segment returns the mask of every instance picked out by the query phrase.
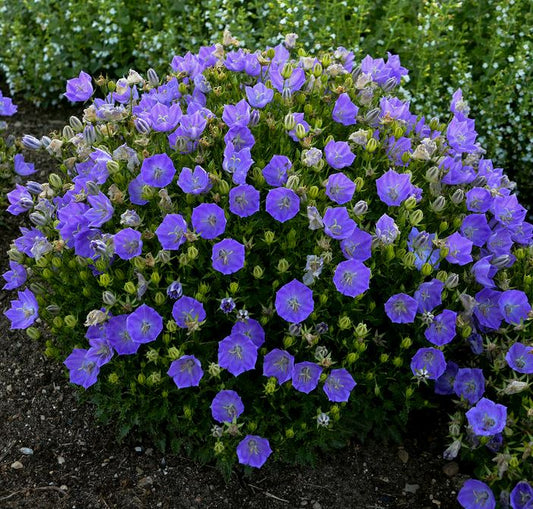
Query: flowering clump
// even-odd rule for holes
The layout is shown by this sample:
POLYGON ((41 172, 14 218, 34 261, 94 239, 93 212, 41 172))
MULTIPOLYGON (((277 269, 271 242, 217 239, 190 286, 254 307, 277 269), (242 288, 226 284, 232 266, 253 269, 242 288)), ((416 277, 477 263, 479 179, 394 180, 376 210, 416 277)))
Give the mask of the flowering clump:
MULTIPOLYGON (((447 458, 463 452, 476 458, 481 479, 467 482, 458 496, 464 507, 491 507, 493 484, 516 500, 529 496, 531 486, 524 480, 533 473, 526 459, 533 454, 532 401, 527 392, 533 370, 531 357, 532 227, 501 169, 495 168, 476 140, 475 122, 453 106, 449 122, 413 116, 409 104, 391 94, 408 72, 392 54, 386 62, 368 57, 358 64, 345 48, 316 58, 283 45, 255 52, 214 45, 172 60, 172 73, 163 81, 150 69, 145 79, 133 70, 120 84, 100 79, 105 98, 89 102, 82 121, 74 117, 49 144, 27 136, 25 146, 51 152, 61 161, 61 174, 51 174, 48 183, 19 185, 10 197, 12 214, 28 214, 33 226, 23 229, 10 250, 11 266, 4 276, 8 290, 25 287, 6 313, 14 328, 26 328, 30 337, 38 337, 37 316, 49 325, 54 339, 47 341, 47 353, 64 361, 72 382, 89 389, 102 414, 118 418, 125 434, 134 424, 203 458, 215 458, 225 471, 236 462, 259 468, 270 458, 308 460, 316 446, 325 447, 353 435, 402 429, 409 411, 443 395, 455 397, 458 407, 449 429, 453 443, 446 451, 447 458)), ((93 83, 82 73, 67 84, 67 98, 86 102, 93 95, 93 83)))

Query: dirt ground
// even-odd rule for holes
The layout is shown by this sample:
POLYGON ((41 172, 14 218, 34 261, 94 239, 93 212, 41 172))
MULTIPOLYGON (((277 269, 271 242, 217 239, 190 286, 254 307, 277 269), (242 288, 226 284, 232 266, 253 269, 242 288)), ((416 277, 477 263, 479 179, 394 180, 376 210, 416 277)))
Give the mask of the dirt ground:
MULTIPOLYGON (((457 508, 456 493, 467 476, 466 467, 444 461, 441 456, 446 437, 445 415, 430 412, 414 415, 402 446, 371 441, 364 444, 354 443, 343 451, 321 457, 314 469, 270 463, 246 479, 235 472, 227 485, 214 467, 198 465, 183 457, 159 452, 152 444, 131 437, 121 444, 116 443, 113 429, 96 423, 92 407, 78 403, 77 389, 68 383, 63 367, 44 358, 42 344, 26 337, 24 333, 9 330, 9 323, 2 314, 0 321, 0 508, 235 508, 384 509, 457 508)), ((20 102, 19 114, 7 120, 17 135, 27 133, 39 136, 62 128, 74 110, 45 111, 20 102)), ((19 220, 3 215, 5 223, 0 230, 0 271, 7 271, 6 249, 17 234, 19 220)), ((52 165, 45 155, 27 154, 27 159, 34 160, 44 176, 52 165)), ((0 290, 0 311, 5 311, 17 293, 0 290)))

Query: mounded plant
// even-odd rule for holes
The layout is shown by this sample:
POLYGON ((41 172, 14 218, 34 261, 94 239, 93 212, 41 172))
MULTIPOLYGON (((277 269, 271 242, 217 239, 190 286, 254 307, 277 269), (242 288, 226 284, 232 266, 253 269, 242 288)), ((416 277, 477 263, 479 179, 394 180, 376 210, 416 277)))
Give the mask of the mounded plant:
POLYGON ((8 194, 12 214, 28 213, 32 225, 23 229, 9 252, 12 266, 3 277, 19 294, 6 312, 13 329, 26 329, 30 338, 40 338, 39 320, 49 328, 46 353, 64 362, 72 382, 84 387, 101 417, 117 422, 121 437, 133 430, 148 432, 162 445, 217 464, 227 475, 237 463, 258 468, 270 457, 285 461, 311 461, 317 449, 342 446, 348 438, 373 432, 399 436, 410 410, 436 404, 438 395, 452 395, 458 407, 450 422, 451 445, 444 452, 449 459, 461 454, 473 460, 479 480, 468 480, 458 496, 463 507, 495 507, 490 486, 515 509, 531 499, 533 402, 528 391, 533 366, 531 341, 532 229, 507 177, 485 157, 461 90, 453 94, 448 120, 419 118, 394 94, 407 72, 397 56, 356 61, 352 52, 342 49, 316 57, 296 48, 293 33, 275 48, 253 52, 238 47, 234 39, 173 58, 169 75, 162 81, 152 68, 143 77, 134 71, 118 81, 96 80, 104 98, 94 98, 94 81, 84 72, 67 82, 66 97, 73 101, 89 101, 82 120, 72 116, 60 135, 23 138, 24 146, 56 155, 59 167, 46 183, 21 185, 8 194))

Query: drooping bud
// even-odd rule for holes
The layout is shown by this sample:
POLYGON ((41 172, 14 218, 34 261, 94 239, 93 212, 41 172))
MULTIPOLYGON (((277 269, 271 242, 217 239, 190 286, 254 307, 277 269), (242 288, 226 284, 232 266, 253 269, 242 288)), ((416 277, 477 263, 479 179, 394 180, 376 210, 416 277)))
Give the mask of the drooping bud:
POLYGON ((371 124, 375 122, 378 118, 381 113, 381 109, 379 108, 374 108, 366 113, 364 117, 364 121, 371 124))
POLYGON ((79 118, 75 116, 71 116, 69 119, 69 123, 72 128, 75 132, 81 132, 83 129, 83 125, 79 118))
POLYGON ((453 289, 457 287, 459 283, 459 278, 458 274, 454 273, 451 274, 447 276, 445 283, 445 287, 448 289, 453 289))
POLYGON ((296 121, 294 116, 291 112, 285 116, 284 121, 284 126, 285 130, 289 131, 293 130, 296 126, 296 121))
POLYGON ((398 83, 396 78, 390 76, 382 86, 382 90, 385 92, 389 92, 393 90, 396 86, 398 83))
POLYGON ((452 194, 451 199, 452 202, 457 205, 463 202, 465 197, 465 192, 461 189, 456 189, 454 193, 452 194))
POLYGON ((83 136, 85 143, 89 146, 93 145, 95 143, 96 139, 96 132, 94 128, 95 127, 90 124, 86 125, 83 131, 83 136))
POLYGON ((431 204, 430 207, 431 207, 433 211, 437 213, 442 211, 445 207, 446 205, 446 201, 445 197, 441 195, 442 196, 438 196, 431 204))
POLYGON ((142 118, 137 118, 134 120, 134 124, 137 131, 141 134, 146 135, 150 133, 151 129, 149 122, 142 118))
POLYGON ((157 87, 158 86, 160 81, 159 77, 156 72, 153 68, 149 68, 147 72, 147 76, 149 84, 153 87, 157 87))
POLYGON ((40 140, 39 140, 35 137, 31 135, 24 135, 21 140, 24 147, 33 150, 38 150, 42 148, 42 144, 40 140))
POLYGON ((365 214, 368 210, 368 204, 365 200, 360 200, 354 205, 353 209, 353 213, 357 216, 361 216, 365 214))

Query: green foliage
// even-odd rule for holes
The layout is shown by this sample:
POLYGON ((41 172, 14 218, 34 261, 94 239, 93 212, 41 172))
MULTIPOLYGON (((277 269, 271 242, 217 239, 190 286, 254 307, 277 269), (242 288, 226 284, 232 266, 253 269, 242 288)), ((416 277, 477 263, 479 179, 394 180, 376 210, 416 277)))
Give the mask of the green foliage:
MULTIPOLYGON (((514 379, 527 389, 530 375, 514 372, 504 360, 510 345, 531 337, 531 317, 518 323, 503 322, 499 328, 481 327, 474 317, 475 296, 482 286, 471 269, 488 252, 476 245, 465 264, 450 256, 449 238, 460 230, 464 217, 473 211, 466 206, 464 194, 474 187, 484 187, 494 210, 486 211, 494 232, 507 229, 518 237, 518 225, 527 230, 514 243, 509 240, 509 254, 491 276, 502 293, 513 287, 533 298, 533 249, 524 245, 528 243, 527 227, 520 225, 505 223, 513 220, 513 210, 498 215, 496 197, 507 195, 506 180, 490 169, 475 182, 445 183, 443 161, 455 145, 447 134, 448 124, 435 119, 425 122, 410 115, 407 106, 389 95, 396 82, 372 80, 371 74, 350 73, 344 67, 347 54, 319 54, 320 64, 302 48, 278 70, 287 78, 301 61, 302 85, 290 93, 273 91, 273 99, 247 123, 255 141, 250 153, 254 160, 245 180, 261 193, 261 209, 245 219, 230 211, 228 189, 235 187, 235 175, 225 167, 228 121, 224 109, 245 99, 244 87, 258 81, 244 72, 230 72, 221 62, 235 40, 215 49, 219 62, 206 66, 203 83, 187 76, 187 71, 172 73, 161 81, 133 79, 129 86, 141 96, 179 90, 174 99, 183 112, 203 106, 200 86, 204 87, 206 124, 197 137, 184 134, 171 143, 165 130, 139 129, 139 117, 150 114, 136 109, 136 102, 119 106, 89 104, 82 121, 72 121, 44 148, 58 158, 58 173, 51 175, 37 201, 46 216, 38 227, 48 241, 38 240, 30 257, 20 242, 8 252, 12 258, 31 269, 30 289, 38 295, 39 316, 51 328, 46 354, 63 361, 75 348, 89 348, 90 340, 103 335, 109 316, 129 315, 145 303, 163 318, 164 329, 149 343, 141 344, 136 355, 117 355, 101 366, 97 383, 85 395, 96 403, 100 417, 116 421, 120 438, 132 431, 149 432, 160 447, 215 462, 227 476, 238 460, 234 449, 246 433, 269 438, 275 457, 284 461, 311 463, 316 450, 340 447, 353 435, 362 439, 372 432, 382 437, 400 438, 411 409, 426 408, 436 404, 426 372, 411 367, 412 357, 430 344, 425 333, 435 317, 419 313, 418 319, 393 324, 384 302, 401 292, 412 296, 422 283, 437 279, 443 283, 442 308, 455 311, 453 342, 433 345, 462 367, 483 367, 487 379, 486 396, 509 407, 503 452, 517 459, 531 453, 533 417, 528 393, 512 392, 506 389, 514 379), (346 213, 357 227, 373 237, 371 256, 363 260, 371 272, 370 288, 349 297, 339 289, 333 275, 345 259, 339 241, 322 227, 311 228, 308 206, 323 216, 336 205, 326 191, 326 182, 339 168, 356 184, 355 195, 344 204, 346 213), (219 308, 222 299, 232 296, 239 312, 248 311, 266 330, 266 343, 260 346, 256 367, 235 376, 219 366, 219 341, 229 335, 240 315, 223 313, 219 308), (226 276, 212 267, 212 245, 220 239, 203 238, 191 225, 192 211, 202 203, 218 203, 228 220, 224 235, 246 245, 245 266, 226 276), (278 289, 295 279, 303 280, 308 254, 322 257, 323 271, 307 284, 313 290, 314 311, 302 321, 301 330, 284 320, 275 302, 278 289), (277 347, 294 355, 296 362, 311 361, 324 369, 318 387, 306 394, 297 388, 295 379, 280 385, 262 375, 263 357, 277 347), (282 223, 266 210, 265 199, 270 190, 262 171, 274 155, 286 155, 293 163, 284 186, 294 190, 301 203, 298 215, 282 223), (129 184, 139 175, 141 163, 154 154, 167 153, 178 173, 164 189, 143 185, 140 205, 129 184), (172 318, 173 301, 165 292, 173 281, 182 281, 184 295, 193 297, 205 306, 207 320, 191 320, 181 329, 172 318), (210 405, 219 390, 233 389, 243 398, 245 410, 236 422, 219 425, 210 417, 210 405), (179 389, 167 372, 172 362, 184 355, 195 355, 202 363, 204 375, 198 386, 179 389), (113 239, 123 229, 122 214, 134 210, 140 218, 135 227, 143 235, 140 254, 129 259, 120 254, 113 239), (181 214, 189 225, 185 243, 175 250, 163 251, 157 228, 168 214, 181 214), (346 368, 358 382, 348 401, 331 401, 322 388, 331 368, 346 368), (401 202, 387 206, 376 182, 392 167, 411 182, 401 202), (200 165, 208 172, 210 184, 201 195, 184 192, 176 182, 183 169, 200 165), (349 125, 337 121, 332 112, 340 95, 346 93, 359 109, 349 125), (89 229, 91 215, 98 207, 91 200, 108 195, 114 209, 106 220, 89 229), (333 140, 345 142, 355 158, 339 167, 325 147, 333 140), (376 233, 376 222, 386 214, 393 218, 399 234, 389 242, 376 233), (466 340, 476 326, 483 335, 484 351, 476 356, 466 340), (429 250, 416 255, 413 245, 418 238, 429 250), (322 155, 311 164, 307 158, 312 148, 322 155), (432 242, 412 229, 436 235, 432 242), (368 210, 356 207, 364 199, 368 210), (74 204, 66 215, 63 206, 74 204)), ((472 441, 464 414, 469 406, 462 399, 450 428, 450 436, 479 459, 479 476, 506 489, 517 480, 531 474, 531 465, 511 460, 500 476, 483 442, 472 441)), ((273 50, 258 53, 270 77, 262 76, 270 89, 277 76, 273 50)), ((481 153, 457 149, 454 157, 475 171, 481 166, 481 153)), ((97 80, 105 97, 117 84, 105 79, 97 80)), ((161 118, 151 119, 153 129, 161 118)))

